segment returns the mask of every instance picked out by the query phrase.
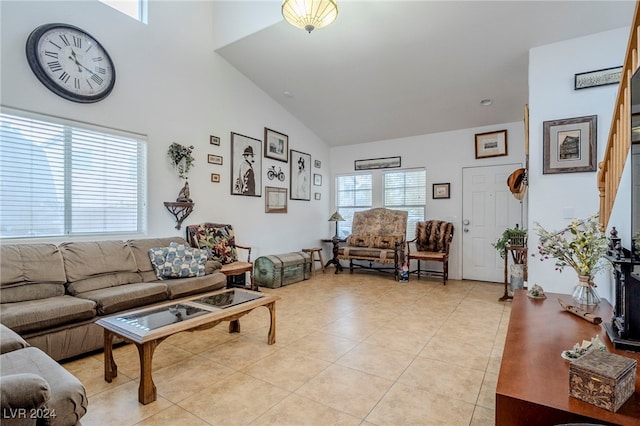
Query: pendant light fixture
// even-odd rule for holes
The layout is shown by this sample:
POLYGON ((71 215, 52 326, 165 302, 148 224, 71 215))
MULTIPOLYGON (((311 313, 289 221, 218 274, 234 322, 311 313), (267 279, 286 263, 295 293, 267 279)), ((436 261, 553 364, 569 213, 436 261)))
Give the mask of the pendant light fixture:
POLYGON ((337 18, 338 10, 335 0, 283 0, 282 5, 282 14, 285 20, 296 27, 304 29, 310 33, 317 28, 322 28, 328 26, 337 18))

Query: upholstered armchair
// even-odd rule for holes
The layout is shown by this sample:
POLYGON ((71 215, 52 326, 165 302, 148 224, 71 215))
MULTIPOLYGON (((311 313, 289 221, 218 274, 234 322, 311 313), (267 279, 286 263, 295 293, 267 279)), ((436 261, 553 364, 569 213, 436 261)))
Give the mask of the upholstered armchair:
POLYGON ((407 258, 409 262, 413 259, 417 261, 417 269, 410 272, 416 273, 419 280, 421 272, 441 277, 445 286, 448 279, 448 264, 449 252, 454 230, 453 224, 448 222, 436 220, 421 222, 416 223, 416 231, 415 238, 407 242, 407 258), (421 261, 432 261, 442 263, 442 270, 427 270, 421 271, 421 261), (410 250, 413 244, 414 250, 410 250))
POLYGON ((187 240, 191 246, 209 250, 209 259, 217 261, 222 265, 221 270, 228 278, 228 287, 233 276, 238 276, 249 272, 251 285, 251 290, 257 290, 254 281, 253 265, 250 260, 251 254, 251 247, 243 245, 237 244, 235 240, 235 233, 232 226, 228 224, 202 223, 203 224, 191 225, 186 227, 187 240), (247 251, 247 261, 239 261, 237 249, 242 249, 247 251))

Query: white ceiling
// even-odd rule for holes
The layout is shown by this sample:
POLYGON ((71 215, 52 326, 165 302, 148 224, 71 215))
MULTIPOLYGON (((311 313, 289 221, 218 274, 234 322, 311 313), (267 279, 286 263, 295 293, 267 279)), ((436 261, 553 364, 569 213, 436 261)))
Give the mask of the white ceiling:
MULTIPOLYGON (((335 24, 309 34, 286 23, 279 14, 280 2, 261 2, 252 15, 252 2, 230 2, 226 4, 225 24, 245 36, 215 50, 224 58, 331 146, 345 145, 518 121, 522 120, 524 107, 528 98, 528 50, 533 47, 631 25, 635 4, 634 0, 618 1, 338 1, 339 14, 335 24), (484 108, 479 102, 487 97, 493 100, 493 105, 484 108)), ((622 56, 618 63, 602 64, 605 68, 622 65, 622 56)), ((573 75, 567 76, 568 84, 573 84, 573 75)), ((576 69, 579 73, 592 70, 576 69)))

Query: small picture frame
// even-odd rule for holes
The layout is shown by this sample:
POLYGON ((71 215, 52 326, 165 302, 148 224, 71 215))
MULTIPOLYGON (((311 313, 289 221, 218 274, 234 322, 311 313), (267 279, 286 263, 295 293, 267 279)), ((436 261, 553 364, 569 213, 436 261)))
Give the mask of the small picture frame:
POLYGON ((314 174, 314 186, 322 186, 322 175, 318 174, 314 174))
POLYGON ((475 134, 475 158, 478 159, 502 156, 508 155, 507 136, 507 129, 497 131, 475 134))
POLYGON ((597 170, 596 158, 597 148, 597 115, 588 116, 543 122, 543 174, 583 172, 593 172, 597 170))
POLYGON ((218 146, 220 146, 221 142, 220 143, 220 138, 216 136, 212 135, 210 135, 210 144, 218 146))
POLYGON ((207 161, 211 164, 222 165, 223 163, 223 157, 218 155, 208 154, 207 161))
POLYGON ((221 178, 220 174, 216 173, 211 173, 211 182, 215 183, 219 183, 221 178))
POLYGON ((270 158, 279 161, 288 162, 288 136, 284 134, 265 127, 264 130, 264 154, 265 158, 270 158))
POLYGON ((321 160, 314 160, 314 167, 317 168, 321 168, 321 160))
POLYGON ((450 183, 434 183, 433 185, 432 192, 433 190, 432 198, 435 199, 449 199, 450 197, 450 183))
POLYGON ((317 200, 321 200, 321 193, 317 192, 315 193, 314 194, 314 199, 317 200))
POLYGON ((287 188, 281 188, 275 187, 265 186, 265 213, 287 213, 287 188))

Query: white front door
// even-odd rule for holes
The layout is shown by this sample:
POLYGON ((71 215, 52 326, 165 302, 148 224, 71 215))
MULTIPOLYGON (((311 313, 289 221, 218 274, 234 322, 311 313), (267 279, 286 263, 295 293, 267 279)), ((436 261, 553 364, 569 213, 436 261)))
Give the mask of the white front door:
POLYGON ((502 234, 506 228, 514 228, 517 223, 522 228, 523 220, 523 212, 522 203, 512 195, 506 183, 508 176, 522 165, 518 164, 507 165, 463 168, 463 211, 462 233, 463 279, 497 282, 504 282, 504 262, 492 245, 502 234))

